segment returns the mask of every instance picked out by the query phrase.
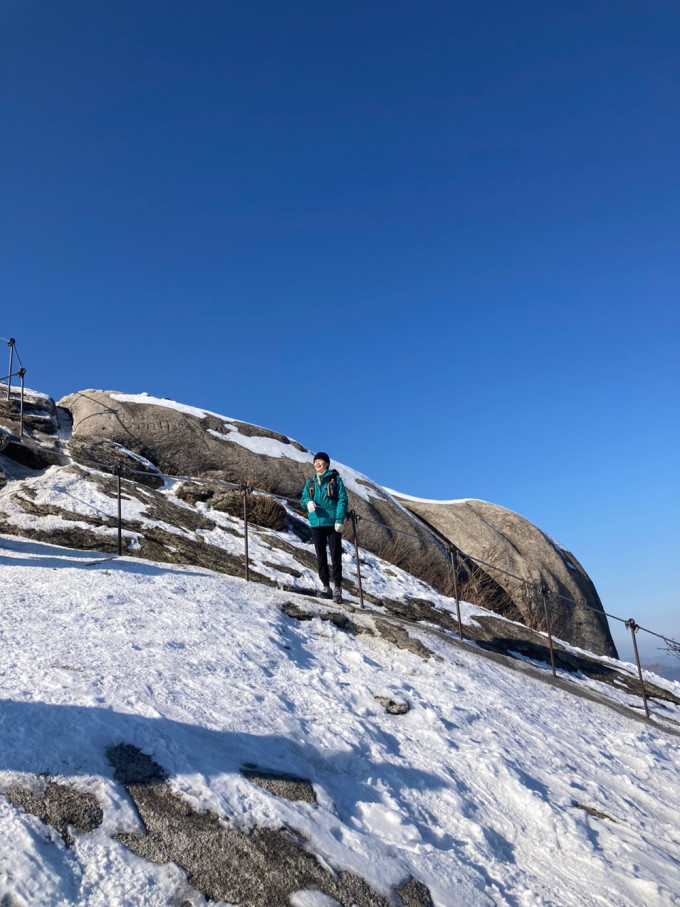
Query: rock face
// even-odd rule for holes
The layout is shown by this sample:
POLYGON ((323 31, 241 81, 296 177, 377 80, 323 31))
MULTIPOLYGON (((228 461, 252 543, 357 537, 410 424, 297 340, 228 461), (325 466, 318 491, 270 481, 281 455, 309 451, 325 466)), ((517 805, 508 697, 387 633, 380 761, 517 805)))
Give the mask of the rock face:
MULTIPOLYGON (((298 501, 305 481, 313 475, 312 453, 300 444, 279 433, 197 409, 143 395, 131 396, 108 391, 86 390, 67 396, 58 405, 70 411, 73 419, 73 431, 69 449, 73 458, 80 462, 97 461, 110 468, 110 461, 102 456, 103 452, 124 449, 152 464, 167 475, 195 477, 250 485, 298 501)), ((358 533, 360 545, 394 563, 443 592, 449 591, 451 579, 450 565, 445 552, 434 542, 430 533, 380 487, 354 470, 337 465, 349 494, 349 507, 359 515, 358 533)))
POLYGON ((22 429, 22 406, 19 388, 12 387, 8 400, 6 386, 2 385, 0 389, 0 485, 4 484, 4 474, 12 472, 12 463, 33 470, 44 469, 51 465, 63 463, 64 459, 59 452, 59 442, 55 436, 60 427, 60 419, 53 399, 47 395, 26 389, 24 393, 23 406, 23 433, 22 429))
MULTIPOLYGON (((53 399, 47 395, 25 388, 23 399, 23 425, 24 433, 29 434, 55 435, 60 426, 59 417, 53 399)), ((12 385, 8 399, 6 385, 0 385, 0 423, 10 432, 19 435, 21 430, 22 403, 20 388, 12 385)))
POLYGON ((439 532, 463 553, 496 566, 501 570, 483 569, 508 593, 526 626, 544 629, 542 593, 522 581, 547 587, 552 629, 555 636, 600 655, 617 656, 602 605, 594 585, 581 565, 572 554, 523 517, 500 506, 477 500, 466 500, 447 502, 423 501, 397 496, 405 506, 439 532), (572 599, 579 604, 573 605, 564 599, 572 599), (516 579, 506 573, 514 574, 522 580, 516 579))

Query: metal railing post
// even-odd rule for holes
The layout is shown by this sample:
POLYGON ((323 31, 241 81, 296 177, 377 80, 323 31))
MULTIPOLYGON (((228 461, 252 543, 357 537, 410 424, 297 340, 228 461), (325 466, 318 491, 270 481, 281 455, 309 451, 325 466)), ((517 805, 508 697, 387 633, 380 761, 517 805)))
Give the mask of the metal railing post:
POLYGON ((116 468, 117 484, 117 550, 118 556, 122 556, 122 503, 121 484, 122 466, 118 465, 116 468))
POLYGON ((25 383, 24 378, 26 369, 22 367, 20 368, 18 373, 21 379, 20 413, 20 438, 23 438, 24 430, 24 399, 25 383))
POLYGON ((551 625, 547 600, 550 594, 550 590, 545 583, 542 583, 540 589, 543 601, 547 635, 548 635, 550 657, 553 677, 556 677, 556 672, 554 652, 551 628, 551 625))
POLYGON ((364 609, 364 601, 362 585, 358 539, 357 526, 358 518, 356 511, 352 510, 349 515, 350 515, 352 521, 353 539, 355 551, 356 569, 360 603, 360 608, 364 609))
POLYGON ((639 627, 632 618, 625 621, 625 626, 631 631, 633 646, 638 672, 641 689, 641 692, 646 716, 649 720, 650 715, 645 687, 644 683, 636 638, 636 634, 639 629, 639 627))
POLYGON ((248 517, 248 497, 250 489, 247 483, 242 483, 241 488, 243 496, 244 518, 244 534, 245 556, 245 579, 248 583, 250 581, 249 558, 249 540, 248 517))
POLYGON ((7 397, 7 401, 11 400, 10 399, 11 391, 11 383, 15 342, 15 338, 10 338, 7 343, 10 348, 9 363, 8 378, 7 397))
POLYGON ((459 639, 463 641, 463 635, 458 588, 457 569, 457 560, 454 548, 450 546, 449 553, 452 569, 454 591, 454 595, 456 606, 459 634, 459 639))

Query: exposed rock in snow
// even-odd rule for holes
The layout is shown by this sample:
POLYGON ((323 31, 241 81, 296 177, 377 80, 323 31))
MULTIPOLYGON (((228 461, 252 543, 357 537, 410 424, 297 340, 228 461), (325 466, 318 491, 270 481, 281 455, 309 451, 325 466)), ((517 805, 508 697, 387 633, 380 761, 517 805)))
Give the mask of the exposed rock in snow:
POLYGON ((409 704, 406 702, 397 702, 389 696, 375 696, 376 701, 385 708, 388 713, 394 715, 401 715, 406 714, 409 710, 409 704))
MULTIPOLYGON (((360 907, 390 907, 390 900, 373 891, 365 881, 346 871, 336 873, 320 864, 304 847, 304 839, 288 830, 258 829, 247 832, 233 827, 209 812, 194 810, 167 785, 167 775, 160 766, 133 746, 121 745, 109 749, 109 758, 115 769, 115 777, 125 788, 137 808, 145 829, 145 835, 119 834, 117 840, 147 860, 159 863, 173 862, 185 870, 191 883, 212 900, 257 907, 290 904, 288 898, 299 890, 310 889, 322 892, 340 903, 360 907)), ((316 803, 316 799, 287 795, 288 800, 316 803)), ((257 775, 249 778, 262 787, 267 787, 265 778, 257 775)), ((288 781, 288 794, 293 782, 288 781)))
POLYGON ((88 833, 102 825, 103 812, 95 795, 86 791, 81 791, 71 786, 50 781, 44 778, 36 778, 31 787, 16 783, 9 786, 4 792, 8 800, 16 807, 34 816, 57 830, 67 845, 73 845, 78 831, 88 833))
POLYGON ((264 772, 253 765, 244 767, 242 773, 248 780, 276 796, 294 802, 303 801, 309 803, 318 803, 313 786, 310 781, 281 773, 264 772))

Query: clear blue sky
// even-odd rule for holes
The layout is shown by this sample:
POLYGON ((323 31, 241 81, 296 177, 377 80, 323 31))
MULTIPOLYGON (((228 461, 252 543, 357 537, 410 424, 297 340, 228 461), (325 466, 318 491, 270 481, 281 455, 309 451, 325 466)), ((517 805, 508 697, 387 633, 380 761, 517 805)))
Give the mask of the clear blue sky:
POLYGON ((679 392, 680 384, 678 124, 680 10, 675 0, 486 2, 229 2, 225 0, 5 0, 0 7, 1 170, 0 335, 16 337, 29 385, 57 397, 86 387, 150 392, 278 429, 400 491, 431 498, 479 497, 519 511, 569 547, 589 571, 608 610, 680 637, 679 392))

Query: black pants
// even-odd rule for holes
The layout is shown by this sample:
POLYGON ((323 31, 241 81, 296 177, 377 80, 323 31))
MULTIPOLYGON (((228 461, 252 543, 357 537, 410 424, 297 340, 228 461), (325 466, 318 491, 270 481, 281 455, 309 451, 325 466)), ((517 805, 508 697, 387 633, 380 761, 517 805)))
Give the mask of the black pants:
POLYGON ((334 531, 334 527, 312 527, 311 532, 316 554, 319 576, 324 587, 329 587, 329 573, 327 557, 327 543, 330 548, 333 578, 333 585, 340 588, 342 581, 342 534, 334 531))

